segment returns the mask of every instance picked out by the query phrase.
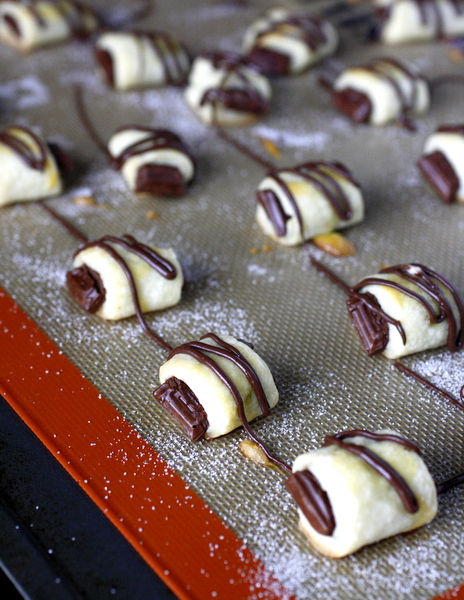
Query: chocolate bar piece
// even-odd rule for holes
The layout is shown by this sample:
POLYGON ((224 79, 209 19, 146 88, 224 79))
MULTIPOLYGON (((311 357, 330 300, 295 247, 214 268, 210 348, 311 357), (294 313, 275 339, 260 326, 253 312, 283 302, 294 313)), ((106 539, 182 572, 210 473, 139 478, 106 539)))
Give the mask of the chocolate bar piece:
POLYGON ((442 125, 425 141, 423 153, 417 164, 424 177, 436 192, 440 199, 446 203, 457 201, 464 202, 464 125, 442 125))
POLYGON ((363 430, 352 430, 325 437, 323 447, 298 456, 293 463, 293 473, 287 482, 287 487, 294 498, 298 507, 300 529, 318 551, 331 558, 339 558, 349 555, 364 546, 394 535, 412 530, 430 522, 436 516, 438 505, 436 485, 416 445, 393 431, 385 430, 374 432, 363 430))
POLYGON ((175 167, 151 164, 147 164, 140 167, 137 172, 135 191, 139 193, 147 193, 155 195, 174 197, 179 197, 185 195, 186 190, 182 176, 179 170, 175 167))
POLYGON ((456 193, 459 187, 459 180, 452 166, 448 161, 443 153, 438 150, 432 153, 421 157, 418 162, 418 166, 425 178, 437 193, 440 198, 446 203, 450 203, 456 199, 456 193))
POLYGON ((240 125, 249 123, 268 110, 271 93, 271 88, 268 80, 248 58, 234 53, 215 52, 198 56, 193 63, 185 93, 186 102, 203 122, 209 125, 240 125))
POLYGON ((357 123, 369 123, 372 107, 371 103, 367 95, 351 88, 347 88, 342 90, 333 92, 332 100, 335 107, 341 112, 357 123))
POLYGON ((348 298, 347 302, 347 306, 351 320, 356 330, 362 344, 366 352, 369 356, 382 352, 388 344, 389 334, 388 324, 381 314, 380 305, 373 294, 366 293, 364 294, 355 294, 348 298))
POLYGON ((185 434, 193 441, 197 441, 202 438, 209 426, 207 415, 197 398, 190 388, 183 381, 171 376, 168 380, 155 390, 154 395, 155 399, 176 419, 185 434))
POLYGON ((280 75, 299 74, 324 58, 334 53, 338 44, 338 34, 332 24, 319 16, 305 11, 293 11, 280 7, 272 7, 265 11, 246 31, 243 44, 243 49, 248 58, 255 64, 267 75, 280 75))
POLYGON ((101 279, 98 273, 91 269, 86 264, 70 271, 66 275, 66 286, 71 296, 83 309, 92 314, 98 311, 105 300, 106 293, 101 279))
POLYGON ((265 48, 255 47, 251 51, 247 56, 251 63, 257 66, 261 72, 269 76, 273 76, 284 75, 288 73, 290 60, 288 56, 279 52, 265 48))

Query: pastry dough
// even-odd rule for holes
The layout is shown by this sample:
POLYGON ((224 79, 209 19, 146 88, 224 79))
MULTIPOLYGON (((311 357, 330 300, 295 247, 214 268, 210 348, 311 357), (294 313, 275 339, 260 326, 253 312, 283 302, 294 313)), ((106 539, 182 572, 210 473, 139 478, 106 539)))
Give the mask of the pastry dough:
POLYGON ((444 202, 464 202, 464 125, 456 126, 442 126, 426 140, 423 154, 418 163, 420 169, 424 176, 444 202))
POLYGON ((364 208, 363 199, 359 185, 344 166, 338 163, 319 162, 300 165, 292 169, 284 169, 269 173, 259 185, 257 193, 258 203, 256 215, 257 222, 266 234, 284 245, 297 245, 316 236, 354 225, 364 218, 364 208))
POLYGON ((382 269, 379 274, 366 278, 351 289, 347 305, 354 326, 367 353, 371 355, 381 352, 386 358, 394 359, 447 344, 449 349, 453 351, 459 349, 462 343, 462 335, 461 326, 464 321, 464 307, 452 285, 430 268, 416 264, 408 264, 382 269))
POLYGON ((74 37, 85 38, 97 30, 99 22, 93 10, 79 2, 71 0, 36 0, 32 2, 18 0, 10 1, 0 2, 0 40, 23 52, 28 52, 39 47, 64 41, 74 37))
POLYGON ((290 476, 287 485, 298 505, 300 529, 318 551, 331 558, 340 558, 356 551, 362 547, 394 535, 415 529, 431 521, 437 513, 437 489, 428 469, 414 444, 389 429, 373 434, 358 429, 326 438, 324 447, 298 456, 293 465, 294 475, 290 476), (380 473, 371 463, 372 455, 375 463, 379 457, 393 478, 393 483, 380 473), (322 500, 318 507, 316 502, 318 498, 322 500), (366 457, 364 448, 369 452, 366 457))
POLYGON ((380 32, 380 38, 382 42, 392 45, 414 42, 423 42, 445 37, 454 37, 464 34, 464 2, 460 0, 393 0, 382 12, 382 24, 380 32))
POLYGON ((228 53, 216 53, 199 56, 194 60, 185 92, 185 100, 192 109, 207 125, 242 125, 253 121, 260 115, 267 111, 271 93, 271 88, 268 80, 246 58, 236 54, 228 53))
POLYGON ((252 24, 245 34, 243 46, 244 53, 267 74, 299 74, 321 59, 334 53, 338 44, 338 34, 334 27, 327 21, 311 13, 299 12, 293 12, 283 8, 274 7, 267 10, 264 15, 252 24))
POLYGON ((375 125, 384 125, 393 121, 404 121, 411 115, 422 115, 428 110, 430 102, 430 92, 428 82, 411 68, 398 60, 390 59, 377 59, 367 65, 349 68, 343 71, 336 79, 333 85, 332 94, 333 102, 336 108, 356 122, 369 123, 375 125))
POLYGON ((199 342, 191 342, 174 349, 169 358, 160 368, 160 381, 162 385, 154 392, 155 398, 178 420, 184 431, 191 439, 196 440, 202 437, 209 439, 224 435, 259 416, 267 413, 278 402, 278 393, 271 373, 266 364, 251 347, 231 336, 211 334, 202 337, 199 342), (241 418, 239 406, 244 411, 241 418))
POLYGON ((29 129, 18 126, 13 126, 0 132, 0 206, 19 201, 32 201, 60 194, 62 190, 62 184, 58 166, 48 144, 42 140, 29 129))
POLYGON ((136 314, 132 282, 136 290, 136 299, 142 312, 161 310, 177 304, 180 300, 183 283, 183 275, 181 267, 173 250, 143 245, 130 236, 119 238, 107 236, 98 240, 87 244, 74 255, 73 269, 67 273, 67 286, 71 295, 82 307, 104 319, 117 320, 136 314))
POLYGON ((190 59, 184 46, 168 34, 159 32, 109 32, 102 34, 95 44, 95 56, 101 75, 109 86, 119 91, 125 91, 140 88, 167 85, 181 85, 185 83, 190 66, 190 59))
POLYGON ((187 149, 178 136, 170 131, 153 129, 144 127, 129 126, 118 129, 109 140, 108 149, 116 168, 120 169, 131 191, 142 193, 151 193, 156 195, 179 196, 184 195, 186 185, 194 178, 194 163, 187 149))

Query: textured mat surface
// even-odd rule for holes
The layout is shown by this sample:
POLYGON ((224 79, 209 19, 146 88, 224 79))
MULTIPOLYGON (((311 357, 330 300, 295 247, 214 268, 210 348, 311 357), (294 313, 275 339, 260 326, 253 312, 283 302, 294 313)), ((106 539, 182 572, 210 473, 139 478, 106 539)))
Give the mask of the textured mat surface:
MULTIPOLYGON (((35 127, 46 137, 62 143, 76 159, 77 168, 64 194, 48 203, 92 238, 129 233, 144 241, 176 249, 189 284, 179 306, 149 317, 149 323, 174 346, 213 330, 250 340, 272 369, 282 398, 271 416, 252 425, 286 461, 321 443, 324 435, 348 428, 391 428, 411 438, 423 449, 424 457, 438 481, 456 474, 464 468, 464 415, 395 371, 387 359, 365 357, 348 321, 342 292, 310 267, 304 248, 285 249, 267 240, 254 223, 254 191, 264 174, 262 168, 223 142, 193 116, 178 89, 160 89, 120 94, 107 91, 96 75, 90 46, 73 43, 22 57, 1 47, 0 126, 18 123, 35 127), (183 137, 197 159, 198 176, 185 199, 136 198, 127 189, 119 173, 112 170, 84 132, 75 113, 72 90, 73 83, 82 83, 91 115, 105 139, 120 125, 132 123, 171 128, 183 137), (92 193, 99 205, 84 208, 71 202, 74 196, 92 193), (152 221, 145 215, 152 210, 160 217, 152 221)), ((296 511, 279 474, 263 470, 245 461, 238 451, 242 430, 210 443, 191 444, 151 398, 164 353, 143 335, 135 319, 110 324, 84 314, 69 298, 62 284, 78 244, 36 204, 23 204, 0 210, 0 283, 113 404, 299 598, 426 598, 464 581, 463 552, 464 489, 453 490, 440 499, 440 512, 432 524, 412 534, 387 540, 340 561, 329 561, 313 552, 296 529, 296 511)), ((333 259, 312 248, 308 249, 351 284, 383 265, 416 261, 431 266, 448 278, 464 296, 463 246, 464 206, 442 205, 422 181, 415 165, 426 137, 439 125, 463 122, 464 85, 437 86, 430 113, 419 121, 415 134, 393 126, 381 128, 354 126, 336 113, 317 81, 317 69, 298 77, 276 80, 270 113, 254 126, 233 131, 234 136, 266 155, 258 137, 272 139, 281 150, 280 166, 321 159, 344 161, 362 184, 367 208, 366 221, 346 233, 358 249, 354 258, 333 259)), ((158 0, 155 24, 180 36, 193 54, 208 49, 238 50, 246 26, 266 3, 249 4, 158 0)), ((451 62, 443 43, 388 49, 376 45, 362 46, 346 31, 335 59, 349 65, 387 54, 410 61, 432 79, 444 73, 462 73, 462 65, 451 62)), ((462 383, 464 356, 441 349, 412 357, 404 361, 455 394, 462 383)))

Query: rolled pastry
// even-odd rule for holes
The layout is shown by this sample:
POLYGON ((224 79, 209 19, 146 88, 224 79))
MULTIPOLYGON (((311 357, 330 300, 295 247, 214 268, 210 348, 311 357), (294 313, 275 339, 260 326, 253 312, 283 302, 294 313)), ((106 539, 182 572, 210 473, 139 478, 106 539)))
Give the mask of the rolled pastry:
POLYGON ((455 201, 464 202, 464 124, 455 126, 443 126, 438 128, 436 132, 429 137, 425 144, 423 155, 417 163, 423 175, 436 192, 443 202, 447 203, 455 201))
POLYGON ((369 356, 380 353, 391 359, 438 347, 446 344, 451 351, 457 351, 462 344, 462 324, 464 320, 464 307, 456 291, 448 281, 430 268, 417 264, 407 264, 382 269, 379 274, 364 279, 350 290, 347 306, 352 322, 363 346, 369 356))
POLYGON ((267 175, 258 187, 257 196, 258 203, 256 217, 258 223, 265 233, 275 240, 285 245, 297 245, 316 236, 354 225, 364 218, 364 208, 363 199, 359 185, 354 179, 348 169, 339 163, 317 162, 303 164, 291 169, 284 169, 271 172, 267 175))
POLYGON ((380 31, 380 38, 382 42, 391 45, 404 44, 404 43, 429 41, 445 37, 452 37, 464 34, 464 2, 460 0, 393 0, 382 11, 382 23, 380 31))
POLYGON ((18 126, 13 126, 0 132, 0 206, 19 201, 32 201, 56 195, 62 192, 62 183, 57 162, 48 144, 42 140, 29 129, 18 126))
POLYGON ((164 32, 131 31, 127 32, 108 32, 101 35, 95 46, 95 57, 101 74, 107 85, 119 91, 123 91, 146 87, 169 85, 181 85, 185 83, 190 66, 190 59, 184 46, 174 38, 164 32))
POLYGON ((128 235, 121 238, 106 236, 96 241, 88 243, 76 252, 73 263, 73 269, 67 273, 66 282, 69 293, 78 304, 87 311, 107 320, 119 320, 136 314, 138 308, 143 313, 167 308, 179 303, 183 282, 182 269, 173 250, 144 245, 128 235))
POLYGON ((187 184, 193 179, 195 169, 193 160, 185 146, 177 135, 167 130, 155 130, 147 127, 129 126, 118 129, 109 140, 108 145, 109 152, 113 159, 114 166, 121 171, 128 185, 129 189, 137 193, 148 193, 156 195, 175 196, 181 196, 185 194, 187 184))
POLYGON ((99 21, 94 11, 80 2, 73 0, 39 0, 31 1, 16 0, 8 1, 0 2, 0 40, 23 52, 27 52, 43 46, 68 40, 74 37, 85 38, 95 32, 99 26, 99 21))
POLYGON ((171 352, 167 362, 162 365, 159 373, 161 385, 154 393, 155 398, 179 423, 186 435, 194 441, 203 438, 210 439, 227 434, 241 425, 245 426, 256 417, 269 414, 271 408, 277 404, 278 394, 272 375, 267 365, 249 345, 230 336, 209 333, 197 341, 184 344, 176 348, 171 352))
POLYGON ((301 73, 319 60, 334 53, 338 44, 338 35, 334 27, 327 21, 310 13, 292 12, 284 8, 275 7, 267 10, 264 15, 252 24, 246 32, 243 44, 244 54, 267 75, 281 75, 301 73))
POLYGON ((398 534, 413 530, 431 521, 437 513, 437 489, 428 469, 414 444, 393 431, 385 430, 375 433, 362 430, 353 430, 326 437, 323 447, 298 456, 293 464, 293 472, 286 484, 298 506, 300 529, 318 551, 331 558, 340 558, 352 553, 364 546, 398 534))
POLYGON ((393 121, 405 122, 410 115, 422 115, 428 110, 430 102, 430 92, 428 82, 407 65, 395 59, 377 59, 367 65, 349 68, 343 71, 335 80, 332 90, 332 100, 336 108, 357 123, 367 123, 375 125, 384 125, 393 121))
POLYGON ((185 99, 188 104, 201 120, 210 125, 240 125, 254 121, 257 117, 267 111, 271 94, 271 90, 269 82, 248 59, 236 54, 218 52, 197 57, 194 61, 185 93, 185 99))

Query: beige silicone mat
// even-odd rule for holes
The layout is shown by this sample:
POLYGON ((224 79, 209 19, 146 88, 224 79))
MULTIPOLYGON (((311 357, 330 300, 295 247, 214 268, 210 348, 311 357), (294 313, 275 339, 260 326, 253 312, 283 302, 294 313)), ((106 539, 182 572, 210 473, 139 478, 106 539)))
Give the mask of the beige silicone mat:
MULTIPOLYGON (((49 203, 93 239, 104 234, 131 233, 143 241, 175 248, 183 265, 189 285, 178 307, 150 316, 149 321, 173 346, 213 330, 250 340, 269 365, 280 387, 281 400, 271 416, 252 426, 289 463, 299 453, 318 446, 326 434, 349 428, 392 428, 418 442, 437 481, 448 478, 464 469, 464 415, 394 370, 387 359, 365 357, 348 321, 341 291, 310 267, 304 248, 283 248, 267 240, 254 223, 254 191, 264 174, 262 168, 220 140, 188 111, 179 88, 125 93, 108 92, 95 74, 91 46, 72 43, 22 56, 0 46, 0 125, 24 124, 61 143, 75 158, 77 169, 65 193, 49 203), (82 83, 91 116, 105 139, 119 125, 134 123, 170 128, 182 135, 197 159, 198 176, 185 199, 135 198, 126 188, 120 174, 111 170, 81 127, 75 113, 72 91, 73 83, 82 83), (92 193, 99 206, 79 207, 70 199, 92 193), (160 218, 150 221, 146 211, 154 211, 160 218)), ((0 283, 139 431, 300 599, 427 598, 464 581, 464 488, 451 491, 440 499, 439 514, 432 524, 411 534, 390 539, 337 562, 319 557, 297 531, 296 510, 277 473, 250 464, 237 452, 242 430, 210 443, 189 443, 151 397, 165 353, 143 335, 135 319, 110 324, 84 314, 69 298, 62 284, 77 242, 38 206, 30 203, 0 210, 0 283)), ((449 279, 464 296, 464 206, 442 205, 422 181, 415 164, 426 137, 439 125, 464 121, 464 86, 450 85, 437 89, 430 113, 418 121, 418 131, 412 134, 395 126, 380 128, 352 125, 331 108, 326 93, 317 84, 317 69, 295 78, 276 79, 270 113, 255 125, 232 133, 265 155, 258 136, 273 140, 283 152, 278 165, 321 159, 344 161, 362 183, 367 207, 366 221, 346 233, 359 250, 353 258, 334 259, 313 248, 309 250, 350 283, 378 270, 380 265, 417 261, 433 267, 449 279)), ((216 0, 156 0, 156 13, 146 22, 183 38, 193 54, 210 49, 239 50, 245 27, 267 2, 227 3, 216 0)), ((344 32, 336 60, 349 66, 384 54, 409 60, 431 78, 447 73, 462 73, 464 64, 451 62, 445 44, 416 45, 389 50, 377 45, 361 46, 351 34, 344 32)), ((440 349, 404 360, 455 394, 463 382, 464 355, 440 349)), ((317 10, 319 2, 305 4, 317 10)))

